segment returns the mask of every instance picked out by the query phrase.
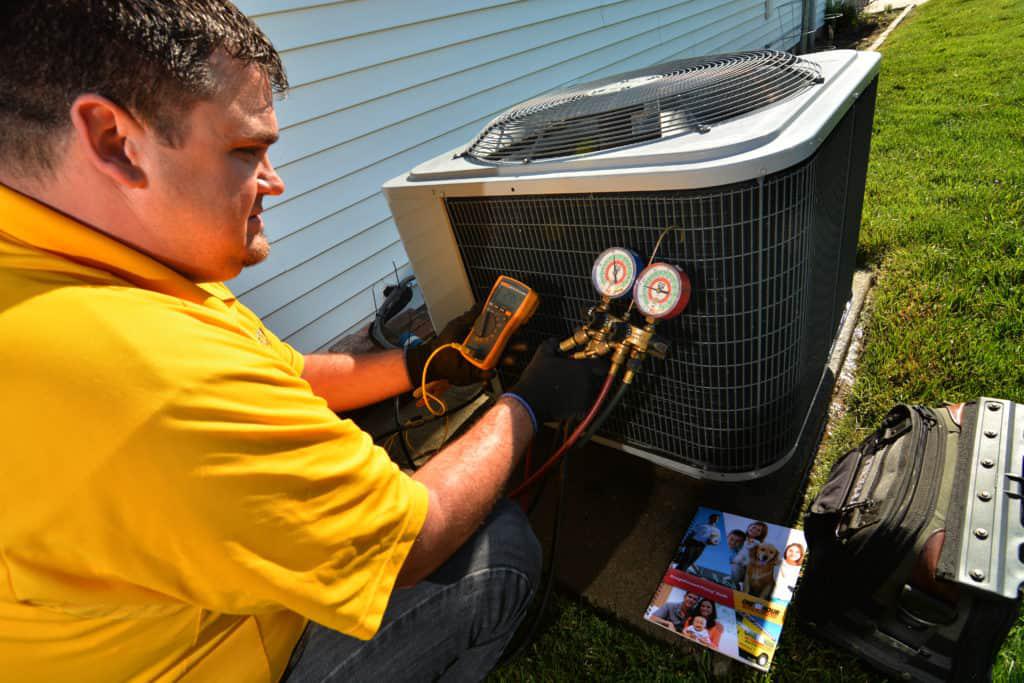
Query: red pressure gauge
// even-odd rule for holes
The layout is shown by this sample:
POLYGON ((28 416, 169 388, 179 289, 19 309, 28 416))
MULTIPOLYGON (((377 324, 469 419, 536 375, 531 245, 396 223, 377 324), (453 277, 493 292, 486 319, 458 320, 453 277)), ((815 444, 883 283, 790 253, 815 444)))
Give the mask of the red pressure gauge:
POLYGON ((686 273, 672 264, 657 261, 646 267, 639 275, 634 286, 634 302, 640 312, 647 317, 659 320, 671 319, 681 314, 689 303, 691 291, 691 284, 686 273))

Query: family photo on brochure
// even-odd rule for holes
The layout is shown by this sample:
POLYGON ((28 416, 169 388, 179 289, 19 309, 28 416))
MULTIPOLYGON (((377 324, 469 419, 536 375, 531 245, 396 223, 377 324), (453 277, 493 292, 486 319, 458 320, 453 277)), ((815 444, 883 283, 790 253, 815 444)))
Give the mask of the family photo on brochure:
POLYGON ((645 615, 647 620, 701 645, 764 670, 769 667, 781 633, 785 610, 792 599, 806 554, 806 542, 801 531, 701 506, 685 533, 645 615))

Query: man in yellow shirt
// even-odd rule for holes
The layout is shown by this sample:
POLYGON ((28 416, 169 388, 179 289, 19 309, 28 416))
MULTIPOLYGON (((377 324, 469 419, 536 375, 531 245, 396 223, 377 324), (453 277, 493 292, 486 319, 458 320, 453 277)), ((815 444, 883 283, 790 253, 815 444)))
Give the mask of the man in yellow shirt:
MULTIPOLYGON (((536 540, 516 506, 495 503, 539 420, 566 418, 589 406, 599 381, 593 364, 560 358, 549 345, 538 351, 519 382, 465 434, 409 478, 357 426, 335 414, 409 391, 431 347, 409 354, 301 355, 270 332, 221 282, 268 256, 261 200, 285 190, 267 155, 279 132, 271 94, 287 87, 279 57, 261 31, 224 0, 13 0, 6 3, 0 36, 0 318, 0 423, 6 444, 0 457, 0 680, 98 680, 323 681, 481 678, 499 657, 531 599, 541 564, 536 540)), ((472 381, 474 372, 453 352, 430 369, 454 381, 472 381)))

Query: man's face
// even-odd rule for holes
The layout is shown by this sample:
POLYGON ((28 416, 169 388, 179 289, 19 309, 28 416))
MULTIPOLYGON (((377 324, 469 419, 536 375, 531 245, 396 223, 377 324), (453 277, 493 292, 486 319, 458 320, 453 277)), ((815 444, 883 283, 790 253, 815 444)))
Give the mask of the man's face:
POLYGON ((688 613, 696 604, 698 600, 698 596, 693 593, 687 593, 681 605, 680 610, 684 613, 688 613))
POLYGON ((727 538, 727 544, 730 549, 735 550, 740 548, 743 544, 745 540, 745 536, 738 534, 730 534, 727 538))
POLYGON ((268 160, 267 151, 279 133, 268 82, 255 66, 244 66, 218 53, 210 61, 220 86, 213 99, 198 102, 183 118, 184 142, 176 149, 157 141, 155 130, 143 141, 148 155, 147 182, 136 205, 153 256, 196 282, 224 280, 236 276, 243 267, 263 261, 269 252, 269 244, 263 230, 262 197, 281 194, 285 187, 268 160))

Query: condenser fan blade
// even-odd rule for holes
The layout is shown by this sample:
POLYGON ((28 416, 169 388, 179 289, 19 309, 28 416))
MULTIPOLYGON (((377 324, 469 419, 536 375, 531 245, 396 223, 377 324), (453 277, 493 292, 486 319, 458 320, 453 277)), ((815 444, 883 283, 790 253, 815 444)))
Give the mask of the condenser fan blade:
POLYGON ((480 161, 492 163, 518 163, 578 156, 690 133, 707 131, 711 126, 762 109, 799 94, 822 80, 820 66, 785 52, 763 50, 675 61, 581 85, 533 99, 509 110, 492 121, 468 148, 467 155, 480 161))

